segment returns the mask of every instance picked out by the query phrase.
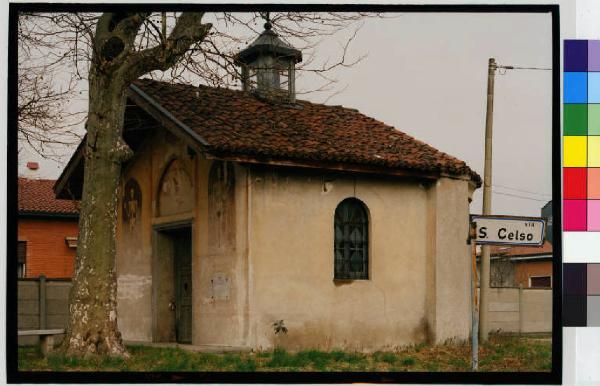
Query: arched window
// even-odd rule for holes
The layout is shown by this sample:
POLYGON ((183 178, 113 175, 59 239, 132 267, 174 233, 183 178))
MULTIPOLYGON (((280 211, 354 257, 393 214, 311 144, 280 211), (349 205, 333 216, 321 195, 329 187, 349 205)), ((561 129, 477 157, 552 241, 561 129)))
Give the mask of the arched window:
POLYGON ((365 206, 360 200, 353 198, 347 198, 338 205, 335 212, 334 225, 334 279, 368 279, 368 214, 365 206))

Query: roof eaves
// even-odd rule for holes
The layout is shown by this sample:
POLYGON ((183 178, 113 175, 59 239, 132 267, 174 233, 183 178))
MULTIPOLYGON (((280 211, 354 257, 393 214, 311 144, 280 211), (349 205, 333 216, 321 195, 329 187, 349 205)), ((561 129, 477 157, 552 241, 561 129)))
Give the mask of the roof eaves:
POLYGON ((61 196, 66 185, 75 169, 83 158, 83 147, 86 142, 86 138, 87 134, 85 134, 82 139, 77 148, 58 178, 52 188, 56 197, 61 196))
POLYGON ((154 99, 143 91, 137 86, 135 84, 131 84, 129 88, 133 91, 158 111, 180 128, 187 134, 191 137, 199 142, 202 146, 208 147, 209 143, 188 126, 180 121, 154 99))
POLYGON ((426 172, 426 171, 401 168, 384 167, 373 165, 335 161, 312 161, 308 160, 267 157, 257 157, 245 154, 232 152, 222 152, 220 153, 213 152, 205 154, 208 159, 212 159, 225 160, 248 164, 277 166, 282 167, 292 167, 306 169, 316 169, 343 172, 347 172, 385 175, 401 177, 411 177, 426 180, 436 180, 440 177, 439 173, 432 171, 426 172))

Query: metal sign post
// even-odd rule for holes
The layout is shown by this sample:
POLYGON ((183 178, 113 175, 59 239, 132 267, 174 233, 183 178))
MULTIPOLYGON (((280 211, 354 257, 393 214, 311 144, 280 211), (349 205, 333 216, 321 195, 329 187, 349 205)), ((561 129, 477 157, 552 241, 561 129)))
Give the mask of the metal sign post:
MULTIPOLYGON (((477 293, 478 282, 476 254, 476 245, 507 245, 538 246, 543 245, 545 237, 546 225, 546 219, 536 217, 472 215, 468 241, 471 246, 471 250, 472 270, 471 274, 472 318, 472 329, 471 333, 472 345, 472 370, 477 372, 478 364, 479 324, 479 303, 477 293)), ((483 289, 484 282, 480 285, 483 289)))
POLYGON ((479 327, 479 310, 477 294, 477 285, 478 279, 477 274, 476 251, 476 223, 471 223, 469 242, 471 245, 472 269, 471 274, 471 291, 472 313, 472 328, 471 332, 472 350, 472 371, 478 371, 478 345, 479 333, 478 335, 479 327))

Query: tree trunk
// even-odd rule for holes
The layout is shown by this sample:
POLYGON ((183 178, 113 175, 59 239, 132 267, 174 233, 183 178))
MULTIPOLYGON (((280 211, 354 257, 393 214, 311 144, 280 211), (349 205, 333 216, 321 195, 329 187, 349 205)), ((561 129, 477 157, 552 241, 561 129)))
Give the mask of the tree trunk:
POLYGON ((117 324, 117 288, 115 266, 115 248, 118 189, 122 162, 130 156, 131 151, 122 139, 122 130, 124 117, 126 82, 112 76, 100 73, 93 66, 90 70, 89 110, 88 114, 83 191, 80 212, 76 267, 70 297, 70 317, 63 348, 67 355, 74 356, 104 355, 119 356, 127 356, 117 324))
POLYGON ((140 27, 149 14, 145 13, 105 13, 98 19, 94 41, 94 48, 89 73, 89 103, 86 144, 84 150, 84 179, 79 224, 79 233, 75 272, 70 297, 70 316, 63 348, 67 355, 76 356, 100 355, 127 356, 117 324, 117 284, 115 268, 116 258, 115 252, 118 190, 122 163, 130 157, 132 152, 122 138, 126 93, 128 85, 140 76, 155 70, 167 70, 181 58, 193 43, 202 41, 210 29, 211 24, 202 24, 203 13, 184 12, 179 17, 171 33, 161 45, 143 50, 134 49, 136 36, 140 27))

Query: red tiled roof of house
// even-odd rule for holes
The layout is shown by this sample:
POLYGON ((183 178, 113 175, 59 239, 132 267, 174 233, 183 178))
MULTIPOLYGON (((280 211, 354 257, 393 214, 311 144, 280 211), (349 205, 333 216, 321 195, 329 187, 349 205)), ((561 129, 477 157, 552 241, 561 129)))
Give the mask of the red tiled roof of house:
POLYGON ((19 178, 18 183, 18 207, 19 213, 37 213, 60 214, 76 215, 78 213, 77 202, 72 200, 56 199, 53 188, 55 180, 41 179, 35 179, 19 178))
POLYGON ((259 99, 249 93, 230 89, 167 83, 146 79, 140 79, 133 83, 157 103, 208 143, 208 149, 212 154, 283 159, 294 161, 307 161, 323 163, 344 163, 459 176, 466 175, 480 186, 481 178, 462 161, 377 120, 352 109, 297 100, 294 105, 274 103, 259 99))
POLYGON ((524 256, 541 255, 552 254, 552 245, 549 241, 545 240, 543 246, 490 246, 490 256, 500 256, 515 257, 524 256))

